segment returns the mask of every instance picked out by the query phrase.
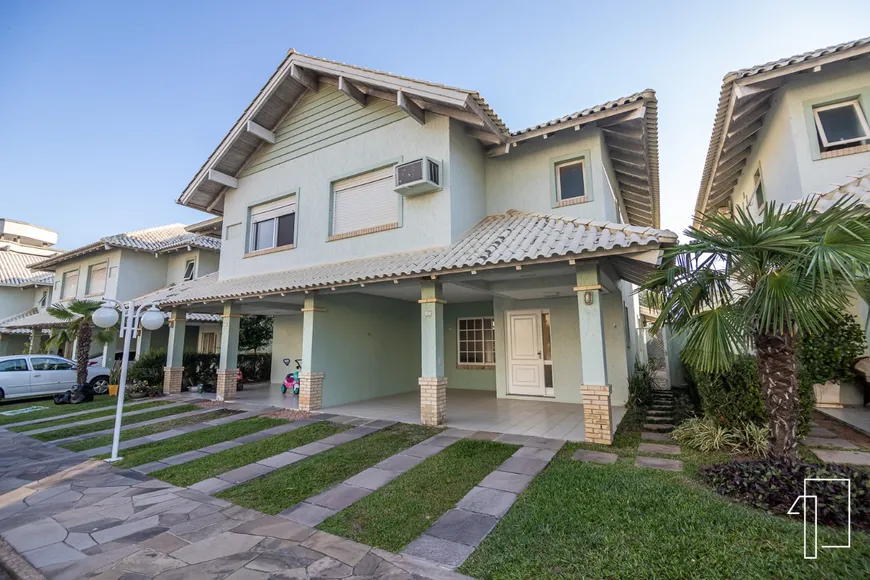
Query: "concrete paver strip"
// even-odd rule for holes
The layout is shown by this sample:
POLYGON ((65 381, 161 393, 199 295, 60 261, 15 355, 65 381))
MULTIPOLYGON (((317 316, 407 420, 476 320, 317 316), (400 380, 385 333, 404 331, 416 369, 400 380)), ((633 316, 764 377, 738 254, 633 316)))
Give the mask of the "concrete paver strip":
POLYGON ((643 443, 638 446, 638 451, 642 453, 651 453, 673 455, 679 455, 681 451, 680 447, 675 445, 668 445, 649 443, 643 443))
MULTIPOLYGON (((105 406, 88 408, 84 410, 77 411, 64 414, 23 421, 14 423, 10 423, 0 426, 0 429, 8 429, 14 427, 37 424, 74 417, 83 416, 108 409, 115 409, 115 405, 109 405, 105 406)), ((141 400, 139 401, 133 401, 125 402, 125 407, 134 407, 149 402, 148 400, 141 400)), ((73 405, 69 409, 77 407, 73 405)))
MULTIPOLYGON (((113 415, 107 415, 64 424, 30 430, 23 432, 24 434, 29 436, 82 426, 113 420, 113 415)), ((124 412, 124 418, 132 417, 160 410, 173 409, 185 405, 187 403, 170 403, 168 404, 139 410, 127 411, 124 412)), ((61 419, 66 417, 61 416, 54 419, 61 419)))
POLYGON ((635 467, 641 467, 659 469, 670 471, 682 471, 682 461, 677 460, 640 456, 636 456, 635 467))
POLYGON ((818 449, 811 449, 822 461, 830 463, 841 463, 855 465, 870 466, 870 452, 846 451, 841 451, 818 449))
MULTIPOLYGON (((182 413, 160 417, 136 423, 121 425, 121 431, 153 425, 173 420, 195 416, 213 412, 217 409, 211 408, 206 409, 200 409, 182 413)), ((51 441, 52 444, 58 445, 102 435, 111 434, 114 428, 109 428, 101 430, 79 435, 51 441)))

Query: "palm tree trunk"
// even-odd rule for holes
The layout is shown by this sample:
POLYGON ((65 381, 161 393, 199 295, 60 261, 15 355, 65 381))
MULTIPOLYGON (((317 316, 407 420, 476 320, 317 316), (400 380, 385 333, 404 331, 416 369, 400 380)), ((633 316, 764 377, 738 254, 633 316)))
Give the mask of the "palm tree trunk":
POLYGON ((77 337, 78 338, 76 355, 77 369, 77 384, 83 384, 87 383, 88 367, 90 349, 92 338, 92 329, 90 324, 86 321, 82 321, 79 326, 77 337))
POLYGON ((797 431, 799 410, 797 372, 795 349, 795 337, 790 334, 757 334, 754 339, 756 350, 757 370, 765 406, 769 419, 771 450, 772 455, 789 459, 797 459, 797 431))

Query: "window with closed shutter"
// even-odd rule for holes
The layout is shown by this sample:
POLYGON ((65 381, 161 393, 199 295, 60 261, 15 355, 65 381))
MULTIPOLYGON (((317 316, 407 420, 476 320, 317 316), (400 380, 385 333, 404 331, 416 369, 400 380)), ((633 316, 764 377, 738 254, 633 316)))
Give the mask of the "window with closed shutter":
POLYGON ((336 236, 382 226, 397 225, 399 220, 399 196, 395 193, 393 183, 393 167, 390 166, 333 183, 333 212, 332 235, 336 236))

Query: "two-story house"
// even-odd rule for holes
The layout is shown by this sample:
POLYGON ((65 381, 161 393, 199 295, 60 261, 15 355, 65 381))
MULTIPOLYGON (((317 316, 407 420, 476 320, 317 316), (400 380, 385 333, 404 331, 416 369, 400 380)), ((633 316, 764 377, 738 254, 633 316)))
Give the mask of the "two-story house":
MULTIPOLYGON (((53 276, 49 273, 32 271, 28 267, 60 252, 52 247, 57 243, 58 233, 46 228, 6 218, 0 218, 0 356, 25 353, 31 340, 31 328, 11 328, 6 326, 45 309, 51 302, 53 276)), ((35 347, 39 348, 43 337, 38 332, 35 347)))
MULTIPOLYGON (((53 278, 52 295, 54 302, 64 303, 75 299, 96 301, 111 299, 124 302, 156 290, 181 284, 216 271, 219 263, 220 239, 187 231, 182 223, 163 226, 103 237, 97 241, 79 248, 35 261, 28 266, 32 274, 53 278)), ((208 351, 209 344, 214 352, 220 325, 218 316, 195 314, 191 322, 199 332, 189 332, 184 338, 187 349, 208 351)), ((32 328, 34 335, 42 329, 64 326, 64 322, 56 319, 43 309, 9 323, 10 328, 32 328)), ((169 330, 165 327, 158 331, 141 334, 136 351, 166 347, 169 330)), ((102 349, 104 364, 110 366, 123 344, 117 340, 105 345, 92 344, 92 355, 96 356, 102 349)))
MULTIPOLYGON (((176 320, 186 310, 221 313, 223 322, 218 398, 234 397, 239 316, 250 314, 274 315, 273 382, 279 383, 287 371, 281 359, 302 359, 300 409, 321 409, 368 401, 365 412, 410 404, 411 416, 426 424, 440 424, 477 410, 495 415, 497 403, 548 415, 553 427, 565 418, 561 436, 609 442, 613 425, 611 410, 626 402, 628 376, 635 357, 637 301, 632 288, 659 259, 661 246, 676 243, 676 235, 659 227, 656 93, 648 90, 512 133, 478 93, 298 54, 292 50, 183 192, 178 202, 221 217, 222 245, 219 271, 161 295, 176 320), (567 421, 571 412, 580 414, 579 424, 567 421)), ((180 349, 170 349, 165 386, 172 392, 180 387, 180 349)))
MULTIPOLYGON (((810 198, 818 200, 817 209, 822 211, 843 197, 858 199, 870 208, 870 41, 869 37, 729 73, 724 77, 712 135, 696 205, 695 225, 699 225, 703 215, 743 206, 756 216, 769 203, 786 205, 810 198)), ((870 342, 870 331, 867 327, 868 306, 856 297, 851 311, 864 327, 870 342)))

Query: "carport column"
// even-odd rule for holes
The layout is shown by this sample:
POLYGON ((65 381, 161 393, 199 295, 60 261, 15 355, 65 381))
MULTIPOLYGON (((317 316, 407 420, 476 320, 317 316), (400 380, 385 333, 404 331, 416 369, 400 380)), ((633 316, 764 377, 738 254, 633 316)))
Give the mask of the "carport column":
POLYGON ((39 354, 40 349, 41 345, 41 329, 33 328, 31 331, 31 336, 28 354, 39 354))
POLYGON ((576 277, 577 285, 574 289, 578 297, 581 360, 582 364, 582 383, 581 387, 584 410, 585 437, 587 442, 609 445, 612 443, 612 430, 611 387, 608 383, 607 371, 603 313, 601 302, 601 287, 597 262, 576 265, 576 277))
POLYGON ((216 380, 216 400, 223 401, 235 399, 237 389, 238 361, 238 349, 241 313, 240 303, 225 303, 222 316, 221 348, 216 380))
MULTIPOLYGON (((167 347, 167 361, 164 370, 164 378, 163 391, 167 394, 176 394, 181 392, 183 373, 183 356, 186 325, 186 314, 178 309, 173 309, 168 320, 169 328, 169 333, 167 347)), ((136 359, 140 356, 137 347, 136 359)))
POLYGON ((315 319, 320 317, 327 310, 316 306, 315 294, 313 292, 305 295, 302 311, 303 315, 302 364, 302 369, 299 375, 299 394, 298 401, 299 409, 307 411, 319 410, 322 406, 322 395, 324 372, 314 372, 313 361, 313 351, 315 327, 315 319))
POLYGON ((419 380, 421 407, 421 424, 429 426, 436 426, 444 423, 446 410, 446 388, 447 380, 444 374, 444 343, 443 318, 444 302, 441 283, 431 280, 423 280, 421 286, 421 343, 422 375, 419 380))

